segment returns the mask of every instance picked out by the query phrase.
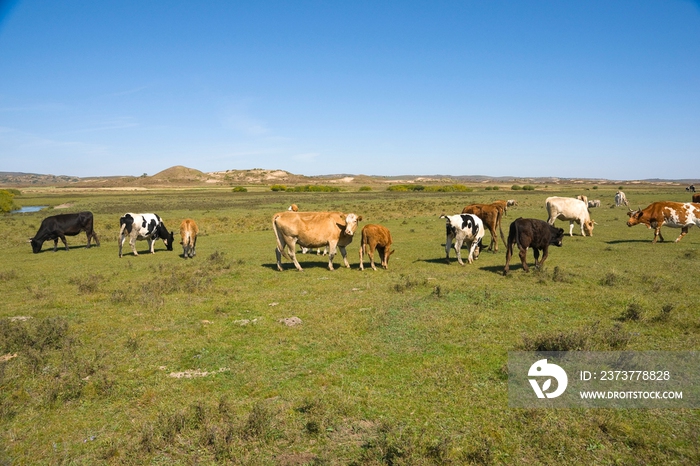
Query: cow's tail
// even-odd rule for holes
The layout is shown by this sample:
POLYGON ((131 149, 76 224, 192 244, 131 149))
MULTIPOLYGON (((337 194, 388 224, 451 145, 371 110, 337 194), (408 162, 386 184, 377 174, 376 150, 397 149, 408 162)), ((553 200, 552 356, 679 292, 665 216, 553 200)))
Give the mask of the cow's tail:
POLYGON ((499 231, 503 243, 507 243, 503 233, 501 224, 503 213, 504 215, 505 209, 498 209, 497 220, 499 231))
POLYGON ((123 234, 126 229, 127 234, 130 234, 132 229, 133 223, 133 217, 130 216, 120 217, 120 238, 123 237, 123 234))
POLYGON ((272 225, 276 236, 277 246, 278 251, 283 255, 286 259, 291 260, 291 258, 287 252, 285 246, 284 248, 284 243, 282 235, 275 221, 279 218, 279 214, 278 214, 273 217, 272 225))

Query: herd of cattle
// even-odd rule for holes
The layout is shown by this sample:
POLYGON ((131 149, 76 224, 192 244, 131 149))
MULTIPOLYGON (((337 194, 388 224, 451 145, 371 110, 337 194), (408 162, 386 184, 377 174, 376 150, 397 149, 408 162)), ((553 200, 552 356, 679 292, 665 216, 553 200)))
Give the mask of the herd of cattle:
MULTIPOLYGON (((548 197, 545 202, 549 220, 518 218, 510 224, 508 238, 504 238, 501 222, 509 207, 518 205, 515 200, 497 201, 490 204, 473 204, 465 207, 460 215, 440 215, 446 222, 446 234, 445 251, 448 264, 451 249, 455 249, 458 261, 462 266, 461 250, 464 245, 469 251, 467 261, 471 264, 479 255, 486 230, 492 235, 488 250, 498 251, 497 229, 506 247, 506 262, 503 275, 508 273, 514 245, 518 246, 523 269, 527 272, 526 252, 532 248, 536 267, 541 267, 547 258, 549 245, 561 246, 565 229, 553 227, 556 219, 569 221, 569 235, 573 236, 574 223, 579 224, 582 236, 591 236, 596 222, 591 219, 589 208, 600 207, 600 200, 589 201, 584 195, 576 198, 548 197)), ((346 247, 351 243, 362 216, 337 212, 301 212, 294 203, 288 210, 274 214, 272 224, 276 239, 276 254, 277 268, 282 271, 281 257, 291 260, 299 271, 303 270, 296 258, 296 246, 300 245, 303 254, 315 247, 320 253, 323 247, 328 251, 328 266, 331 271, 336 250, 340 250, 345 266, 349 268, 346 247)), ((617 191, 614 206, 628 206, 628 227, 642 223, 654 231, 653 243, 664 240, 660 230, 662 226, 681 228, 681 235, 674 241, 679 242, 693 225, 700 227, 700 194, 694 194, 690 203, 664 201, 654 202, 644 209, 632 210, 623 191, 617 191)), ((37 233, 30 241, 34 253, 40 252, 44 241, 53 240, 55 253, 60 238, 68 251, 65 236, 76 236, 83 230, 87 236, 87 248, 91 246, 92 239, 98 247, 100 243, 93 227, 93 214, 88 212, 49 216, 43 220, 37 233)), ((161 239, 169 252, 173 250, 174 233, 166 228, 161 218, 155 213, 128 213, 120 218, 119 254, 122 258, 122 246, 128 237, 133 255, 138 256, 135 246, 137 240, 148 240, 149 251, 153 254, 156 240, 161 239)), ((360 269, 364 270, 364 253, 369 256, 371 267, 375 270, 374 253, 378 251, 382 267, 387 269, 393 241, 390 232, 385 226, 369 224, 362 228, 360 246, 360 269)), ((196 256, 196 243, 199 230, 193 219, 185 219, 179 226, 184 259, 196 256)))

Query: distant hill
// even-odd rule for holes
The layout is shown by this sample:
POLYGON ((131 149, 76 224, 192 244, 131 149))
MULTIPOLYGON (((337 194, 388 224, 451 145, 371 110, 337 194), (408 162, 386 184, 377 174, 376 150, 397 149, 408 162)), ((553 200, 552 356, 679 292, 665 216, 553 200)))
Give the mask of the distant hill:
POLYGON ((234 169, 207 173, 183 166, 173 166, 151 176, 144 175, 139 177, 129 176, 91 177, 82 178, 74 176, 12 172, 0 172, 0 187, 28 187, 32 186, 90 188, 110 188, 127 187, 140 188, 210 186, 267 186, 275 184, 298 185, 311 184, 360 185, 388 185, 394 183, 441 184, 488 184, 508 186, 512 184, 546 184, 550 185, 567 184, 619 184, 623 185, 630 184, 681 185, 700 184, 699 179, 664 180, 660 179, 627 181, 599 179, 543 177, 534 178, 505 176, 501 177, 493 177, 477 175, 424 175, 386 176, 338 174, 307 176, 280 170, 258 168, 243 170, 234 169))

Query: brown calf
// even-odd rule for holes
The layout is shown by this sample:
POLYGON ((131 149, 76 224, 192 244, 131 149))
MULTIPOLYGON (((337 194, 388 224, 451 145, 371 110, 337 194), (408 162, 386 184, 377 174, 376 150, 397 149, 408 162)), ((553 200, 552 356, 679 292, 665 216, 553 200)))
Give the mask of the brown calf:
POLYGON ((185 259, 192 258, 196 255, 196 243, 199 230, 197 225, 193 219, 186 219, 181 222, 180 229, 181 241, 180 243, 183 247, 183 256, 185 259))
POLYGON ((388 262, 389 258, 395 251, 391 250, 392 238, 389 230, 381 225, 369 224, 363 227, 361 234, 361 242, 359 254, 360 258, 360 270, 364 270, 363 257, 363 252, 368 253, 370 260, 370 264, 373 270, 377 270, 374 263, 374 253, 375 249, 378 251, 381 259, 381 264, 384 269, 388 269, 388 262))
POLYGON ((496 228, 499 230, 504 245, 506 242, 504 235, 501 228, 501 220, 504 213, 504 210, 499 207, 492 204, 472 204, 463 209, 462 214, 473 214, 480 218, 485 226, 491 234, 491 241, 489 246, 489 250, 493 249, 494 253, 498 251, 496 228))
POLYGON ((693 194, 692 198, 692 202, 695 203, 700 203, 700 194, 693 194))

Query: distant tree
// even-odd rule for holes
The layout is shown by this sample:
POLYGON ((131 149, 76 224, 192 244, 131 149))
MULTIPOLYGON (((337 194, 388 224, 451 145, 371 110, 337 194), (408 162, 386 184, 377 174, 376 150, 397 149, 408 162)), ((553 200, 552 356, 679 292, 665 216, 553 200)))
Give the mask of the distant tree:
POLYGON ((14 201, 15 194, 7 190, 0 190, 0 212, 9 212, 18 209, 19 207, 14 201))

